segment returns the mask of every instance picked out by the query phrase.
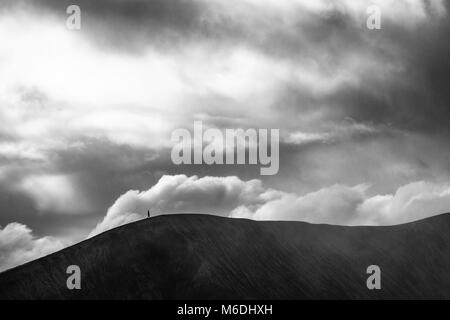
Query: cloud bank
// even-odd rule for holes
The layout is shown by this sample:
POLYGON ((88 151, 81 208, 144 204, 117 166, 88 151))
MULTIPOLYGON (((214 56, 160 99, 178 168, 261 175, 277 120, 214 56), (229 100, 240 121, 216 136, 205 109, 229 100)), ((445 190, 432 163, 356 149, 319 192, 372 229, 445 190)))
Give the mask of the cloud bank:
POLYGON ((0 272, 5 270, 30 261, 62 249, 65 245, 63 242, 55 238, 49 237, 45 237, 37 238, 33 235, 31 230, 25 225, 18 223, 11 223, 2 228, 0 227, 0 272))
POLYGON ((394 194, 378 195, 368 195, 369 186, 364 184, 353 186, 335 185, 302 195, 282 191, 264 187, 260 180, 243 181, 237 177, 204 177, 177 175, 175 176, 164 176, 150 189, 142 192, 131 190, 119 197, 109 209, 105 217, 89 235, 92 236, 107 230, 145 217, 148 209, 153 215, 177 213, 199 213, 214 214, 236 218, 246 218, 258 220, 285 220, 344 225, 391 225, 405 223, 443 213, 450 212, 450 184, 438 184, 421 181, 407 184, 397 189, 394 194))
MULTIPOLYGON (((265 187, 261 181, 256 179, 244 181, 235 176, 225 177, 203 177, 180 175, 171 176, 165 175, 153 186, 145 191, 130 190, 119 197, 109 209, 101 222, 90 232, 89 238, 110 229, 145 218, 149 209, 152 215, 188 213, 213 214, 233 218, 244 218, 258 220, 282 220, 343 225, 368 225, 373 226, 401 224, 429 217, 433 215, 450 212, 450 184, 440 184, 421 181, 410 183, 399 188, 393 194, 369 195, 370 186, 365 184, 350 186, 338 184, 302 195, 282 191, 265 187)), ((50 237, 35 238, 27 226, 17 223, 12 223, 0 230, 0 271, 38 258, 61 249, 67 244, 56 238, 50 237)))

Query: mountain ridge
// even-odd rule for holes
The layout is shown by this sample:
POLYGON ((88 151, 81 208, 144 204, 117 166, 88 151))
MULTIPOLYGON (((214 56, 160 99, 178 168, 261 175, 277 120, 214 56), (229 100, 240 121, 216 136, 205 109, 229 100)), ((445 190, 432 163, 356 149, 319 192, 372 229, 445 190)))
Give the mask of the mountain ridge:
POLYGON ((369 299, 450 298, 450 231, 450 214, 443 214, 405 224, 381 227, 367 226, 339 226, 286 221, 256 221, 244 219, 234 219, 202 214, 172 214, 152 217, 112 229, 45 257, 8 270, 0 274, 0 299, 369 299), (382 290, 368 290, 366 286, 366 268, 371 264, 379 265, 382 272, 382 290), (66 286, 66 267, 74 264, 80 266, 82 275, 82 290, 68 290, 66 286))

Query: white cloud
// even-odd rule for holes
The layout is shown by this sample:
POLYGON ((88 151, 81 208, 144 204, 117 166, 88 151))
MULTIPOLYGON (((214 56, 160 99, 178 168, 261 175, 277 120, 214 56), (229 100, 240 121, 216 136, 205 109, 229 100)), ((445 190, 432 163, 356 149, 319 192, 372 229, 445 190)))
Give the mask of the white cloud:
MULTIPOLYGON (((93 45, 83 32, 68 32, 58 18, 46 15, 44 19, 36 13, 17 10, 0 16, 0 36, 2 43, 0 50, 0 112, 2 127, 19 138, 17 143, 34 145, 33 154, 40 154, 49 148, 57 148, 69 140, 81 137, 106 138, 117 143, 149 148, 165 146, 169 143, 170 131, 182 122, 191 121, 190 109, 198 113, 211 111, 210 101, 204 101, 205 97, 220 97, 228 101, 225 114, 244 115, 255 122, 266 120, 274 127, 292 124, 272 109, 281 88, 288 84, 316 94, 327 94, 345 86, 358 84, 362 75, 376 67, 377 71, 370 74, 381 74, 383 70, 390 70, 387 64, 364 60, 358 52, 352 58, 339 60, 331 73, 323 68, 328 57, 320 56, 295 61, 275 58, 253 47, 243 45, 229 46, 226 50, 202 43, 187 43, 177 52, 162 52, 152 43, 144 44, 145 50, 139 55, 119 53, 93 45), (17 88, 37 88, 45 99, 41 104, 23 100, 23 92, 17 88)), ((309 10, 322 10, 323 5, 319 6, 302 4, 309 10)), ((292 25, 279 27, 289 30, 299 22, 293 16, 292 25)), ((234 9, 228 5, 224 8, 232 13, 234 9)), ((261 5, 270 9, 275 3, 261 5)), ((302 33, 297 36, 307 42, 302 33)), ((281 13, 295 12, 289 9, 281 13)), ((16 150, 23 147, 7 147, 16 150)))
MULTIPOLYGON (((368 196, 369 186, 363 184, 351 187, 343 185, 336 185, 303 195, 285 192, 264 187, 259 180, 243 181, 236 177, 208 177, 200 178, 193 176, 179 175, 175 176, 163 176, 156 185, 144 192, 131 190, 122 195, 108 211, 102 222, 98 224, 89 236, 95 235, 115 227, 144 218, 148 209, 154 215, 176 213, 205 213, 240 218, 246 218, 258 220, 286 220, 345 225, 390 225, 408 222, 450 211, 450 185, 419 181, 402 186, 393 194, 368 196)), ((67 243, 52 237, 35 238, 28 227, 19 223, 11 223, 0 229, 0 271, 22 264, 62 249, 67 243)))
POLYGON ((365 192, 369 186, 363 185, 358 185, 353 187, 349 187, 344 185, 335 185, 301 196, 291 193, 282 193, 281 197, 267 202, 254 210, 245 206, 236 208, 231 214, 232 217, 244 217, 257 220, 286 220, 305 221, 313 223, 321 223, 345 225, 351 224, 356 214, 358 206, 366 199, 365 192))
POLYGON ((64 248, 64 243, 57 239, 56 238, 48 237, 37 238, 33 236, 32 231, 25 225, 18 223, 11 223, 2 228, 0 227, 0 271, 2 271, 33 260, 64 248))
POLYGON ((401 187, 393 194, 381 195, 375 196, 365 200, 357 209, 358 216, 355 220, 355 223, 364 224, 397 224, 425 218, 431 215, 450 212, 450 184, 440 184, 421 181, 410 183, 401 187))
POLYGON ((21 142, 17 143, 7 142, 0 142, 0 156, 9 159, 20 159, 37 160, 41 160, 45 158, 45 155, 41 151, 37 150, 35 146, 29 143, 25 143, 21 142))
POLYGON ((161 178, 158 183, 148 190, 141 192, 134 190, 129 191, 117 199, 115 203, 110 207, 104 219, 90 234, 93 235, 128 222, 133 221, 145 216, 149 209, 153 215, 163 213, 211 213, 226 216, 235 208, 242 205, 246 205, 250 207, 257 207, 274 198, 279 196, 277 191, 263 188, 261 181, 257 180, 252 180, 245 182, 234 176, 226 177, 207 177, 199 178, 195 176, 189 177, 182 175, 170 176, 166 175, 161 178))
POLYGON ((445 184, 417 182, 400 187, 395 194, 368 196, 369 186, 364 184, 353 186, 335 185, 302 195, 295 194, 264 187, 259 180, 243 181, 236 177, 203 177, 178 175, 176 176, 163 176, 156 185, 144 192, 129 191, 120 197, 108 211, 103 221, 91 232, 91 236, 120 225, 145 217, 148 209, 154 214, 185 213, 206 213, 234 217, 240 217, 258 220, 290 220, 343 225, 389 225, 403 223, 450 211, 450 186, 445 184))
POLYGON ((92 47, 88 41, 65 29, 65 24, 51 17, 44 19, 31 13, 20 13, 14 12, 0 17, 0 36, 2 40, 0 51, 0 67, 3 71, 0 75, 0 98, 2 127, 7 128, 9 133, 22 139, 27 143, 33 143, 37 149, 45 150, 69 139, 75 139, 80 136, 111 139, 113 142, 152 147, 159 144, 167 134, 168 120, 160 113, 163 109, 165 114, 172 115, 171 106, 176 106, 186 88, 178 76, 176 65, 173 60, 155 52, 150 52, 141 56, 131 56, 99 51, 92 47), (27 99, 23 91, 30 88, 43 93, 44 100, 39 103, 27 99), (14 35, 8 30, 15 30, 14 35), (33 52, 31 58, 28 52, 33 52))
POLYGON ((367 124, 358 123, 348 118, 347 123, 337 124, 328 124, 323 127, 327 127, 323 131, 313 132, 294 131, 287 134, 284 138, 285 142, 300 145, 304 144, 320 142, 324 143, 329 142, 334 142, 351 138, 355 136, 366 135, 372 135, 383 132, 388 132, 387 128, 376 128, 367 124))
POLYGON ((295 132, 289 133, 286 139, 284 140, 288 143, 297 144, 299 145, 312 143, 317 142, 327 142, 330 138, 331 137, 330 133, 324 132, 307 132, 297 131, 295 132))
POLYGON ((38 209, 42 211, 51 211, 59 213, 79 214, 88 211, 90 207, 88 202, 74 181, 69 175, 49 174, 42 175, 32 175, 27 177, 19 183, 17 189, 29 195, 35 202, 38 209))

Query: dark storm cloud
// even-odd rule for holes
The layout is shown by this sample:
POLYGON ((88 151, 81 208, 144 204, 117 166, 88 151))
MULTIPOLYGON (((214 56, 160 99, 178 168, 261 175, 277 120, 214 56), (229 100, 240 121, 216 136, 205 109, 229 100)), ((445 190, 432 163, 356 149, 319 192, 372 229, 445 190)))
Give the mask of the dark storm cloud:
POLYGON ((135 148, 125 145, 117 145, 106 140, 92 139, 82 139, 82 148, 76 148, 56 151, 53 157, 53 168, 57 171, 75 175, 78 182, 86 192, 89 198, 95 200, 96 215, 101 216, 104 209, 109 206, 118 195, 131 188, 136 187, 143 188, 153 184, 158 179, 154 175, 154 170, 150 171, 146 168, 142 168, 145 163, 150 163, 159 156, 155 151, 144 149, 135 148))
MULTIPOLYGON (((216 17, 217 12, 210 14, 208 6, 201 1, 175 0, 100 0, 96 1, 84 0, 75 1, 63 0, 39 0, 33 1, 21 0, 21 4, 27 5, 42 12, 54 14, 65 21, 67 16, 66 9, 69 5, 75 4, 80 6, 82 14, 82 32, 97 45, 129 52, 140 52, 150 46, 163 50, 174 49, 187 41, 197 41, 201 38, 218 39, 224 34, 232 32, 234 21, 222 21, 225 17, 216 17)), ((13 7, 12 2, 8 4, 13 7)))
MULTIPOLYGON (((437 132, 442 131, 447 132, 450 125, 450 58, 450 42, 445 40, 450 32, 449 18, 435 18, 431 13, 430 5, 426 3, 426 10, 430 15, 427 20, 414 29, 406 28, 404 23, 387 18, 383 20, 383 30, 373 31, 365 29, 365 19, 356 19, 345 6, 333 5, 321 12, 309 12, 301 7, 294 7, 295 19, 287 24, 281 15, 261 7, 246 3, 239 4, 239 10, 221 7, 215 2, 175 0, 133 0, 129 1, 113 0, 102 0, 96 1, 80 0, 75 3, 82 8, 83 20, 82 32, 96 44, 126 51, 138 52, 148 47, 158 50, 178 50, 192 43, 217 46, 217 50, 226 50, 234 46, 245 45, 262 52, 276 59, 284 59, 296 64, 317 64, 319 73, 332 75, 345 71, 349 59, 364 59, 380 65, 380 71, 389 64, 399 66, 398 70, 391 72, 383 77, 374 77, 373 70, 368 74, 359 74, 361 84, 345 86, 334 92, 317 96, 298 84, 288 83, 280 87, 279 99, 274 102, 275 108, 301 113, 311 109, 326 108, 330 121, 340 121, 348 116, 362 122, 370 121, 376 124, 391 124, 401 129, 437 132)), ((39 0, 35 1, 21 1, 65 18, 65 9, 72 1, 39 0)))
MULTIPOLYGON (((243 45, 262 52, 277 61, 286 60, 295 65, 315 65, 318 73, 331 77, 345 71, 351 64, 351 59, 373 61, 375 67, 368 73, 358 74, 358 84, 344 85, 325 93, 316 93, 294 81, 286 81, 278 86, 278 91, 272 107, 279 112, 279 121, 289 129, 295 129, 297 119, 301 119, 304 113, 321 111, 325 114, 318 121, 340 122, 347 118, 377 126, 419 132, 447 132, 449 127, 450 79, 450 43, 444 40, 449 33, 449 19, 430 17, 416 28, 406 28, 402 23, 391 18, 383 20, 383 29, 377 32, 365 29, 365 19, 357 20, 345 6, 333 5, 322 11, 309 11, 301 7, 293 7, 292 14, 296 18, 287 23, 282 15, 269 9, 246 3, 240 4, 238 9, 218 5, 216 2, 174 0, 132 1, 104 0, 95 1, 81 0, 76 2, 82 9, 83 19, 82 34, 101 47, 106 44, 111 49, 138 52, 148 46, 155 49, 172 50, 191 43, 202 45, 218 44, 217 51, 243 45), (383 67, 392 63, 397 69, 382 74, 383 67), (380 66, 380 74, 376 73, 376 66, 380 66)), ((65 8, 73 1, 38 0, 20 2, 65 18, 65 8)), ((196 100, 206 105, 211 104, 217 107, 218 95, 211 95, 208 101, 196 100)), ((6 1, 3 6, 15 6, 18 2, 6 1)), ((230 102, 224 98, 224 114, 230 102)), ((227 118, 224 125, 233 126, 227 118)), ((215 108, 213 113, 220 113, 221 109, 215 108)), ((367 137, 353 136, 357 140, 367 137)), ((246 125, 247 118, 241 121, 246 125)), ((88 167, 90 163, 81 164, 88 167)))
MULTIPOLYGON (((360 39, 360 24, 355 29, 355 22, 349 14, 332 6, 323 13, 307 12, 300 6, 292 8, 295 20, 286 25, 284 16, 267 8, 244 2, 234 2, 229 6, 212 1, 190 0, 101 0, 96 1, 80 0, 75 2, 68 0, 21 0, 4 2, 3 7, 16 7, 20 4, 49 13, 55 14, 62 19, 66 19, 66 8, 73 3, 81 7, 82 15, 82 32, 96 44, 131 52, 139 52, 149 46, 157 49, 174 50, 191 43, 204 43, 212 45, 219 45, 218 49, 226 50, 228 46, 239 45, 252 46, 274 56, 295 60, 315 56, 318 46, 326 44, 327 48, 333 51, 334 56, 343 54, 342 48, 356 45, 360 39)), ((332 65, 332 60, 328 66, 332 65)))
POLYGON ((430 16, 428 20, 414 29, 407 28, 397 21, 383 20, 383 29, 379 31, 368 30, 347 14, 337 11, 324 15, 311 16, 299 20, 298 29, 279 33, 259 47, 266 52, 301 63, 309 60, 320 64, 321 73, 331 75, 344 71, 347 66, 344 61, 351 59, 372 61, 379 65, 379 69, 374 69, 367 73, 359 74, 359 85, 346 85, 329 93, 317 95, 300 86, 290 83, 280 88, 279 97, 274 104, 275 108, 301 116, 302 113, 320 109, 327 110, 327 120, 340 121, 349 117, 359 122, 387 125, 400 129, 417 132, 450 134, 450 42, 446 40, 450 32, 450 21, 447 16, 441 19, 430 16), (381 77, 384 67, 391 64, 399 68, 381 77))
MULTIPOLYGON (((357 52, 356 61, 361 60, 372 61, 380 66, 368 72, 359 74, 360 78, 357 85, 351 84, 341 86, 338 90, 318 95, 309 92, 304 87, 288 84, 280 89, 274 107, 288 113, 299 116, 303 113, 321 109, 325 112, 329 121, 341 121, 346 118, 351 118, 358 122, 387 125, 403 130, 415 132, 450 134, 450 42, 446 40, 450 31, 450 22, 448 18, 425 23, 412 31, 395 24, 387 22, 378 34, 363 30, 355 25, 338 30, 330 30, 326 33, 334 37, 322 42, 316 37, 309 37, 309 48, 301 52, 302 59, 314 54, 318 63, 323 61, 324 74, 345 71, 345 66, 341 62, 357 52), (396 66, 383 76, 383 69, 390 65, 396 66), (331 56, 321 59, 321 52, 329 52, 331 56)), ((323 23, 323 28, 330 27, 323 23)))
POLYGON ((80 139, 75 147, 70 147, 48 151, 46 159, 40 161, 20 158, 0 160, 0 165, 8 169, 7 173, 2 179, 0 187, 0 225, 4 226, 12 221, 25 223, 35 231, 37 235, 59 235, 63 230, 80 228, 85 236, 90 228, 104 215, 105 209, 109 207, 117 197, 132 188, 148 188, 155 183, 161 177, 157 170, 165 170, 163 163, 170 166, 167 162, 169 158, 162 160, 158 159, 157 154, 151 150, 134 148, 124 145, 114 144, 106 140, 90 139, 80 139), (61 175, 59 174, 72 176, 72 182, 82 196, 78 201, 89 205, 88 211, 69 214, 50 208, 40 209, 28 192, 20 187, 21 183, 29 176, 42 175, 61 175), (153 162, 161 162, 158 169, 153 169, 153 162))
POLYGON ((450 123, 450 56, 450 42, 445 40, 450 31, 450 21, 446 19, 436 23, 432 22, 411 32, 388 26, 371 50, 381 56, 386 64, 397 61, 403 66, 399 71, 391 74, 389 78, 377 80, 368 75, 363 76, 364 85, 357 88, 345 88, 330 97, 345 113, 358 121, 371 121, 377 123, 390 123, 399 128, 415 131, 438 132, 449 133, 450 123))
POLYGON ((81 139, 76 147, 53 150, 48 153, 48 159, 44 161, 33 161, 24 159, 4 178, 0 187, 0 225, 5 225, 12 221, 24 223, 34 230, 37 235, 50 235, 55 236, 64 235, 65 230, 77 229, 79 235, 86 235, 90 229, 105 213, 106 208, 110 207, 118 197, 130 189, 137 190, 145 190, 151 187, 165 174, 171 175, 182 174, 205 176, 209 175, 226 177, 232 175, 240 176, 246 179, 250 179, 258 174, 260 168, 256 166, 249 167, 236 165, 230 166, 187 165, 177 166, 170 161, 170 149, 151 150, 115 144, 106 140, 94 139, 81 139), (38 208, 35 202, 26 192, 8 187, 36 173, 54 175, 63 174, 73 176, 73 183, 78 190, 82 191, 83 197, 79 201, 89 204, 89 211, 73 214, 66 214, 50 208, 42 210, 38 208))

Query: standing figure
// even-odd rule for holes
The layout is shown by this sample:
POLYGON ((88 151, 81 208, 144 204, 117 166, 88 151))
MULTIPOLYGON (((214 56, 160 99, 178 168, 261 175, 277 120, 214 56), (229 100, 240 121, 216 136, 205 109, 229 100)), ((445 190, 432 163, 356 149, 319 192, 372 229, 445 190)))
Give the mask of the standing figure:
POLYGON ((149 219, 150 217, 150 211, 148 209, 147 216, 149 219))

